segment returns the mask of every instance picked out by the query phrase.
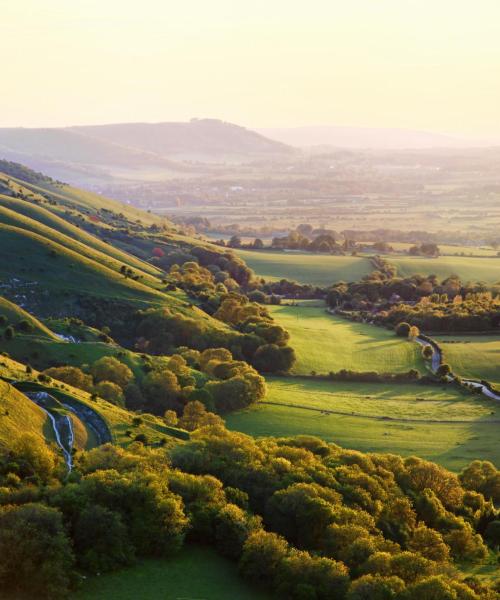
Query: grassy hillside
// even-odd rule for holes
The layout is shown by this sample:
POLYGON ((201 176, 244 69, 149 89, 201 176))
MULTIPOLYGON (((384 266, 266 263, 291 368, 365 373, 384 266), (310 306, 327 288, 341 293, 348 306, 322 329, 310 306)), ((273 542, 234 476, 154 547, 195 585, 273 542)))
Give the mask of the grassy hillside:
POLYGON ((121 264, 125 264, 135 269, 154 275, 161 276, 161 271, 150 264, 140 260, 133 256, 114 247, 95 236, 90 234, 83 229, 66 220, 48 209, 33 202, 11 197, 0 195, 0 206, 15 212, 19 215, 23 215, 62 234, 95 250, 114 259, 121 264))
POLYGON ((399 373, 417 368, 422 372, 425 368, 420 349, 417 345, 398 337, 391 331, 376 326, 353 322, 328 314, 324 307, 302 303, 297 306, 282 305, 270 307, 270 311, 275 321, 289 331, 291 336, 290 343, 296 352, 297 360, 292 372, 299 374, 309 374, 313 371, 325 374, 331 371, 336 372, 342 369, 399 373))
POLYGON ((8 170, 0 174, 0 183, 5 187, 7 179, 9 182, 8 187, 11 191, 26 195, 31 194, 33 199, 45 198, 50 201, 46 207, 57 213, 69 209, 80 211, 84 214, 95 214, 100 211, 107 211, 111 213, 122 214, 124 218, 132 222, 140 221, 146 225, 165 223, 165 219, 150 213, 141 210, 131 205, 122 203, 91 192, 79 189, 60 182, 48 181, 44 178, 30 177, 31 181, 16 178, 18 170, 8 170), (16 175, 10 173, 15 171, 16 175))
POLYGON ((267 399, 256 407, 228 415, 226 421, 228 428, 256 436, 287 436, 303 434, 314 435, 346 447, 364 451, 389 452, 404 455, 417 455, 435 461, 452 470, 459 470, 477 457, 500 464, 500 448, 497 442, 500 413, 500 404, 453 389, 409 384, 393 385, 327 382, 314 380, 297 380, 282 378, 269 378, 267 399))
POLYGON ((340 256, 294 252, 260 251, 236 250, 237 255, 245 261, 258 275, 270 280, 288 279, 320 286, 328 286, 340 280, 349 282, 358 280, 370 273, 373 269, 369 259, 360 257, 340 256))
MULTIPOLYGON (((120 273, 120 269, 124 264, 129 265, 123 261, 120 261, 106 253, 97 250, 92 246, 81 242, 77 240, 72 236, 61 233, 59 229, 47 226, 38 221, 25 216, 15 211, 1 205, 2 201, 0 196, 0 223, 33 232, 47 239, 57 243, 77 253, 78 254, 117 272, 115 273, 120 273)), ((139 276, 142 283, 155 287, 160 287, 161 283, 160 279, 156 278, 142 270, 134 269, 134 274, 139 276)))
POLYGON ((6 325, 10 325, 14 326, 22 321, 26 321, 32 326, 31 335, 36 336, 40 336, 48 340, 59 341, 59 339, 47 326, 17 305, 0 296, 0 315, 6 316, 7 321, 6 325))
POLYGON ((16 227, 0 224, 0 235, 2 246, 2 261, 0 265, 0 278, 10 282, 9 298, 13 294, 20 305, 28 301, 27 294, 32 296, 31 307, 44 308, 48 311, 49 307, 59 309, 53 303, 53 296, 44 296, 41 292, 45 291, 54 292, 59 295, 71 297, 71 293, 87 293, 93 296, 106 296, 146 305, 153 303, 160 304, 168 299, 166 295, 134 280, 124 277, 115 271, 77 253, 41 235, 16 227), (22 282, 39 282, 27 289, 22 282))
POLYGON ((436 340, 442 349, 444 362, 450 364, 454 373, 464 378, 483 379, 500 386, 500 337, 492 335, 488 336, 464 335, 451 335, 447 336, 436 336, 436 340))
MULTIPOLYGON (((30 433, 44 438, 48 441, 54 441, 54 435, 47 415, 33 402, 7 382, 0 380, 0 444, 8 444, 18 437, 21 433, 30 433)), ((0 372, 4 369, 1 364, 5 362, 4 357, 0 357, 0 372)))
POLYGON ((118 572, 85 579, 80 590, 73 596, 75 600, 135 600, 139 598, 143 600, 175 600, 186 599, 221 600, 265 600, 271 597, 263 591, 252 588, 238 577, 235 565, 218 555, 210 548, 193 546, 183 547, 179 553, 167 560, 147 560, 133 567, 118 572))
POLYGON ((398 276, 407 277, 416 274, 434 274, 441 280, 453 274, 458 275, 464 282, 471 281, 482 281, 488 283, 495 283, 500 281, 500 258, 466 257, 444 256, 434 259, 430 258, 414 257, 406 256, 402 257, 396 256, 390 256, 389 261, 397 267, 398 276))

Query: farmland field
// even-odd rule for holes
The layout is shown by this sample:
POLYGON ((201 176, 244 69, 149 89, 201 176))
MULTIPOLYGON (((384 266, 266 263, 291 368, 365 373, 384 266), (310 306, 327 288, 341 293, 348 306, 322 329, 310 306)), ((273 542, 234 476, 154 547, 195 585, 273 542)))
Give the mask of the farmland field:
POLYGON ((453 274, 458 275, 464 282, 471 281, 482 281, 488 283, 495 283, 500 281, 500 258, 464 257, 446 256, 442 256, 438 258, 429 258, 405 256, 388 256, 389 262, 395 265, 399 276, 406 277, 416 274, 423 274, 425 275, 434 274, 441 280, 453 274))
POLYGON ((344 256, 339 256, 301 252, 254 251, 238 250, 237 253, 258 275, 270 280, 288 279, 320 286, 328 286, 340 280, 349 282, 358 280, 370 273, 373 269, 369 259, 360 257, 344 256))
POLYGON ((452 335, 447 336, 434 336, 442 350, 444 362, 449 363, 455 373, 462 377, 482 380, 483 379, 500 386, 500 336, 452 335))
POLYGON ((297 361, 292 371, 297 374, 310 374, 312 370, 321 373, 335 372, 343 369, 347 369, 359 371, 402 372, 415 368, 421 371, 425 369, 419 346, 396 336, 393 332, 380 327, 354 322, 326 313, 325 307, 309 305, 303 302, 297 306, 283 305, 270 307, 270 312, 276 321, 291 333, 290 345, 296 350, 297 361))
POLYGON ((418 455, 435 461, 453 470, 458 470, 475 458, 491 460, 498 465, 500 461, 500 449, 496 443, 500 418, 500 404, 451 388, 413 384, 400 384, 389 387, 383 384, 344 383, 292 378, 270 378, 268 382, 268 394, 264 402, 255 407, 226 416, 228 428, 256 436, 270 436, 315 435, 345 447, 365 451, 387 452, 405 455, 418 455))
POLYGON ((197 547, 184 547, 178 554, 167 560, 147 560, 138 565, 128 569, 95 577, 90 577, 85 580, 80 591, 72 596, 76 600, 156 600, 160 598, 164 600, 196 599, 211 600, 267 600, 271 597, 264 592, 247 586, 238 576, 236 566, 207 548, 197 547))

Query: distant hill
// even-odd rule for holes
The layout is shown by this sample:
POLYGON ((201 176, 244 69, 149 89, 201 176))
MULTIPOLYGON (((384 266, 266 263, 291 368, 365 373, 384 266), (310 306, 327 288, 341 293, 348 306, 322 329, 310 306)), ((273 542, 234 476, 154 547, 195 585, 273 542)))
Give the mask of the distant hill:
POLYGON ((229 162, 242 163, 272 155, 283 155, 293 151, 286 145, 239 126, 212 119, 201 119, 183 123, 136 123, 60 128, 0 128, 0 158, 21 163, 56 178, 77 185, 111 181, 115 179, 136 180, 163 179, 187 174, 196 175, 205 170, 203 163, 209 164, 229 162))
POLYGON ((328 126, 305 126, 292 128, 269 128, 257 129, 261 134, 293 146, 300 147, 327 146, 356 149, 368 148, 383 149, 399 149, 448 148, 458 148, 486 146, 492 145, 492 142, 456 137, 449 135, 433 132, 406 129, 328 126))
POLYGON ((237 125, 214 119, 193 119, 188 122, 132 123, 76 127, 69 130, 97 139, 154 154, 158 156, 179 159, 195 159, 213 161, 226 158, 248 158, 261 155, 290 153, 292 149, 263 135, 237 125))

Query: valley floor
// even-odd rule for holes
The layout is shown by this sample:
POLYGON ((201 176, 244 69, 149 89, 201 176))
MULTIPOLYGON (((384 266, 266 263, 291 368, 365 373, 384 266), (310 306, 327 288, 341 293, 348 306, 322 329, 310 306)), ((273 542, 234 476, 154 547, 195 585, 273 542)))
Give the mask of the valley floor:
POLYGON ((235 565, 228 560, 221 557, 211 548, 193 546, 184 546, 180 552, 168 560, 148 560, 130 568, 107 574, 85 578, 79 591, 72 596, 76 600, 168 600, 270 600, 270 596, 263 591, 248 586, 238 575, 235 565))
POLYGON ((268 382, 269 391, 265 400, 254 407, 228 415, 226 419, 228 428, 256 436, 275 436, 314 435, 348 448, 369 452, 390 452, 405 456, 416 455, 433 460, 452 470, 459 470, 478 457, 500 464, 500 448, 498 444, 498 432, 500 425, 500 403, 449 387, 414 384, 372 384, 331 382, 312 379, 270 378, 268 382))

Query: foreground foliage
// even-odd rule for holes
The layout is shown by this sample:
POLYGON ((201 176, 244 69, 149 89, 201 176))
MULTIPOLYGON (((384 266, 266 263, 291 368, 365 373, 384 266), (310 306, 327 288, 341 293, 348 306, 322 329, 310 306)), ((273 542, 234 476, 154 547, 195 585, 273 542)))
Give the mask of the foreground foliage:
POLYGON ((111 571, 132 564, 137 558, 167 556, 178 551, 185 540, 212 545, 224 556, 239 561, 240 575, 284 598, 357 600, 361 598, 493 600, 497 593, 474 578, 463 577, 454 565, 455 561, 477 563, 486 560, 499 546, 499 514, 493 503, 500 501, 500 473, 489 463, 475 462, 458 477, 435 464, 417 458, 349 451, 312 437, 257 439, 227 431, 220 423, 193 431, 191 441, 169 450, 133 444, 126 450, 109 444, 77 455, 70 479, 65 482, 59 459, 47 460, 47 449, 39 445, 29 453, 25 442, 2 450, 0 461, 0 554, 4 557, 0 569, 0 587, 9 593, 41 598, 65 598, 75 584, 75 568, 91 573, 111 571), (33 558, 44 557, 44 567, 34 573, 33 558))

